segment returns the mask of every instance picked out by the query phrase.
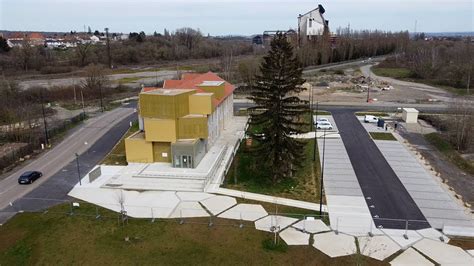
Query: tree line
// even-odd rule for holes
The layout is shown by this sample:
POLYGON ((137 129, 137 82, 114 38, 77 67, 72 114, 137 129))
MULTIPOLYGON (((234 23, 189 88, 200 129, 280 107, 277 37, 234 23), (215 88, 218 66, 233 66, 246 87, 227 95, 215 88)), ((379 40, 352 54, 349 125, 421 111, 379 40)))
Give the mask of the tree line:
MULTIPOLYGON (((219 57, 231 50, 234 56, 252 53, 252 46, 250 42, 233 38, 214 38, 204 35, 198 30, 187 28, 183 28, 172 32, 165 30, 164 34, 156 33, 148 37, 144 32, 136 33, 130 33, 127 40, 110 42, 111 58, 114 65, 149 64, 168 61, 191 59, 203 59, 219 57)), ((102 44, 81 43, 75 48, 64 50, 49 49, 42 46, 32 46, 26 37, 20 47, 0 49, 0 67, 6 70, 33 70, 40 71, 46 74, 53 73, 69 72, 77 68, 86 66, 90 63, 108 65, 107 46, 102 44)), ((0 44, 5 43, 0 40, 0 44)))
POLYGON ((330 36, 326 33, 320 37, 305 41, 297 52, 298 57, 303 66, 318 65, 357 59, 367 57, 372 57, 397 52, 404 51, 409 43, 409 36, 408 32, 394 32, 396 33, 374 30, 363 30, 359 31, 346 28, 338 28, 335 36, 330 36))
POLYGON ((449 86, 469 90, 474 79, 474 50, 471 38, 467 38, 463 40, 433 40, 427 41, 423 39, 419 39, 411 41, 403 53, 399 53, 380 64, 380 67, 406 68, 410 70, 412 78, 424 79, 438 85, 449 86))

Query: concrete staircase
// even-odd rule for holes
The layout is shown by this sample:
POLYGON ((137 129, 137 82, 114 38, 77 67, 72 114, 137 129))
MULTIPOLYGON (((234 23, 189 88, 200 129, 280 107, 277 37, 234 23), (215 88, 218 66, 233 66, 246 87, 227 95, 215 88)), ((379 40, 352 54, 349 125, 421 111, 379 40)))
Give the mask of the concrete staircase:
POLYGON ((114 188, 123 188, 129 190, 149 190, 172 191, 193 191, 200 192, 204 191, 205 177, 199 178, 166 177, 151 178, 134 177, 127 179, 121 179, 120 182, 110 182, 103 186, 105 187, 114 188))

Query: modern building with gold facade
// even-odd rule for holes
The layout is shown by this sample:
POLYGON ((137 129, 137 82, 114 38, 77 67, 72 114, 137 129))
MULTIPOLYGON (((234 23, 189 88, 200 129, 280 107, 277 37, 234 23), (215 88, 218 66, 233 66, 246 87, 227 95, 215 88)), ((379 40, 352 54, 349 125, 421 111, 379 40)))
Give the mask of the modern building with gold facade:
POLYGON ((213 73, 209 72, 204 74, 185 73, 180 80, 165 80, 162 88, 144 88, 139 96, 139 120, 140 130, 129 137, 125 141, 127 162, 148 163, 158 162, 171 163, 173 167, 182 168, 195 168, 219 136, 233 116, 233 96, 234 86, 213 73))

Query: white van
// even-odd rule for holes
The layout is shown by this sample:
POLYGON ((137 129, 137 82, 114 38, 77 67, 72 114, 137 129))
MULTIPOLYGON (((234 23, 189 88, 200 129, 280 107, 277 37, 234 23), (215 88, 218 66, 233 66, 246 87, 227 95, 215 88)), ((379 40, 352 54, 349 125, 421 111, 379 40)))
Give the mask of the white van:
POLYGON ((378 117, 371 115, 365 115, 364 118, 364 122, 367 123, 378 123, 378 119, 379 121, 378 117))

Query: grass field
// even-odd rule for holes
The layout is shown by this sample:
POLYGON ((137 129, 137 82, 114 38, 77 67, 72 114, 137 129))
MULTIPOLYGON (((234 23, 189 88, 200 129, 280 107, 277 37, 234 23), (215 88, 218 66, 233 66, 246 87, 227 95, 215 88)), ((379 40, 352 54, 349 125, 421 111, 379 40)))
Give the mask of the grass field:
POLYGON ((369 111, 365 111, 367 112, 356 112, 355 115, 358 116, 372 115, 378 117, 388 117, 389 115, 388 113, 384 112, 379 112, 373 111, 375 112, 369 111))
POLYGON ((121 84, 130 83, 135 82, 143 78, 147 78, 145 77, 123 77, 125 78, 118 79, 116 82, 116 83, 121 84))
POLYGON ((294 178, 289 178, 273 185, 268 175, 269 171, 261 166, 258 162, 260 159, 254 154, 250 153, 243 142, 237 153, 226 177, 224 187, 234 189, 256 193, 289 198, 314 202, 319 202, 319 181, 320 171, 318 154, 315 162, 312 162, 314 141, 310 139, 304 146, 305 158, 302 167, 298 169, 294 178))
POLYGON ((393 135, 392 133, 380 132, 371 132, 369 133, 372 138, 372 139, 377 140, 387 140, 396 141, 396 139, 393 135))
POLYGON ((413 77, 413 73, 408 69, 404 68, 387 68, 377 67, 378 66, 370 68, 371 69, 375 75, 389 77, 400 79, 409 78, 413 77))
POLYGON ((116 144, 111 152, 102 160, 101 164, 110 165, 127 165, 127 163, 125 153, 125 138, 129 137, 131 135, 139 130, 138 122, 134 122, 130 128, 125 134, 120 141, 116 144))
MULTIPOLYGON (((208 219, 196 219, 192 223, 187 221, 181 225, 176 221, 168 220, 167 222, 160 220, 153 223, 148 220, 133 219, 129 221, 128 225, 122 226, 117 223, 116 214, 100 212, 111 217, 97 220, 92 217, 58 214, 54 211, 66 211, 68 207, 63 205, 52 208, 49 213, 20 213, 0 228, 0 264, 5 265, 132 265, 357 265, 389 265, 360 255, 348 256, 332 259, 310 246, 286 246, 281 239, 277 249, 272 244, 273 234, 257 230, 248 225, 244 227, 219 225, 207 226, 208 219)), ((230 220, 218 219, 216 223, 230 223, 230 220)), ((90 205, 90 213, 95 212, 90 205)))
POLYGON ((434 146, 451 162, 457 166, 462 170, 474 176, 474 165, 470 162, 461 156, 458 151, 455 150, 453 146, 438 133, 432 133, 425 135, 426 140, 434 146))

